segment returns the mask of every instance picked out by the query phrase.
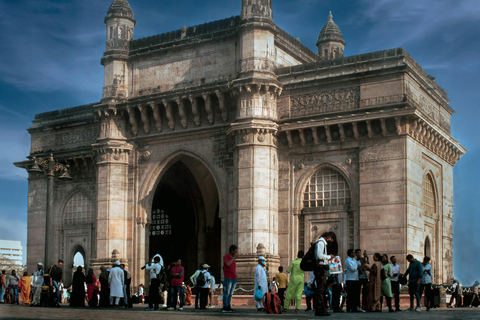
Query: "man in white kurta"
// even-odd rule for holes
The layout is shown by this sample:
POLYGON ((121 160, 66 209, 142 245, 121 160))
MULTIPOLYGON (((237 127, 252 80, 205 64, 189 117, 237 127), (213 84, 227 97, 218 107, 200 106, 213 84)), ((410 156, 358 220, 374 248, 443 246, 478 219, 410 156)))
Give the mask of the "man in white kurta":
POLYGON ((115 307, 118 308, 119 301, 124 295, 123 291, 123 287, 125 282, 124 275, 124 271, 120 267, 120 261, 116 261, 115 264, 110 271, 109 275, 110 293, 110 304, 112 304, 115 297, 115 307))
MULTIPOLYGON (((262 255, 258 259, 258 265, 256 266, 254 280, 254 296, 258 287, 261 290, 263 295, 268 292, 268 287, 266 274, 265 269, 265 259, 262 255)), ((263 302, 261 301, 257 301, 256 303, 257 309, 264 309, 263 302)))

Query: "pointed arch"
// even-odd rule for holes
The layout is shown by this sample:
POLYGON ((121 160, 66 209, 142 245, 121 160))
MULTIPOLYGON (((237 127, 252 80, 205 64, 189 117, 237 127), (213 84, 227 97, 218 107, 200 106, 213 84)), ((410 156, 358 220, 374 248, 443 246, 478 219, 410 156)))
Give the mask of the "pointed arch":
POLYGON ((432 174, 433 173, 429 172, 424 175, 423 179, 422 188, 423 189, 422 196, 422 208, 426 214, 431 216, 436 215, 437 211, 437 194, 435 186, 435 182, 432 174))

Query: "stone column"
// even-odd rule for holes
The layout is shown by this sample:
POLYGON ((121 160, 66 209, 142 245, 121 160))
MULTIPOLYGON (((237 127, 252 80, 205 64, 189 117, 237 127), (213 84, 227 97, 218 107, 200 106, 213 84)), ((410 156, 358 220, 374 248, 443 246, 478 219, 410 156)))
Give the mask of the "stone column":
POLYGON ((235 134, 236 144, 234 159, 234 167, 236 171, 234 175, 234 206, 237 228, 237 235, 239 251, 239 256, 237 262, 238 285, 247 288, 253 286, 253 275, 259 253, 261 247, 261 254, 265 256, 270 270, 276 270, 279 264, 278 247, 278 165, 277 150, 275 143, 276 125, 270 121, 262 121, 258 120, 240 124, 233 124, 230 132, 235 134))
POLYGON ((110 265, 116 258, 126 264, 128 255, 127 248, 127 238, 131 235, 127 235, 128 166, 129 154, 133 147, 126 142, 125 133, 125 120, 122 116, 118 115, 115 109, 102 110, 101 127, 101 131, 100 136, 93 148, 96 155, 97 169, 97 236, 96 234, 97 256, 91 260, 91 265, 97 268, 102 265, 110 265))

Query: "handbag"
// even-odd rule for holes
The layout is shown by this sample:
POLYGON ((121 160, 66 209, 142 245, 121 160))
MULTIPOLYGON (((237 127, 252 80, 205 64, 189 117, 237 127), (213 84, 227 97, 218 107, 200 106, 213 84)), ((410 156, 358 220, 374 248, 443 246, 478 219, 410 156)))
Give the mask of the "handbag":
POLYGON ((263 297, 263 293, 260 288, 257 287, 257 290, 255 291, 254 300, 258 301, 262 301, 263 297))
POLYGON ((387 279, 387 275, 385 270, 383 267, 381 270, 381 281, 385 281, 383 280, 387 279))
POLYGON ((408 282, 407 277, 403 275, 399 276, 399 284, 404 285, 406 285, 408 282))

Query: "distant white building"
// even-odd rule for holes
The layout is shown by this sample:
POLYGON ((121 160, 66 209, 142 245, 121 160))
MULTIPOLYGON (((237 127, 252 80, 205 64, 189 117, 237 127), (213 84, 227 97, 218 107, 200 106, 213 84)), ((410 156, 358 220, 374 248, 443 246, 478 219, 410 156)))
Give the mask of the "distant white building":
POLYGON ((22 260, 23 262, 23 251, 21 241, 11 240, 0 240, 0 259, 4 257, 9 259, 13 261, 15 265, 21 266, 23 265, 22 260))

